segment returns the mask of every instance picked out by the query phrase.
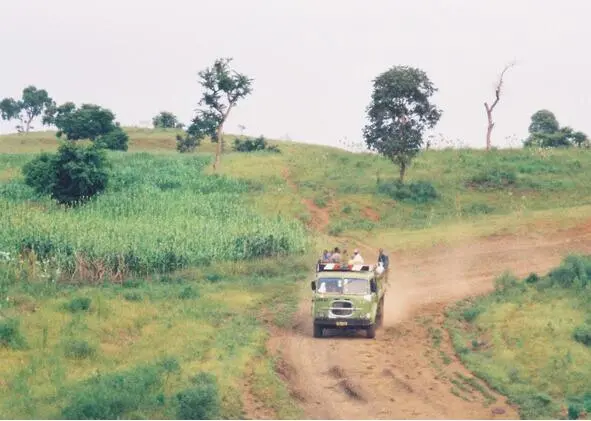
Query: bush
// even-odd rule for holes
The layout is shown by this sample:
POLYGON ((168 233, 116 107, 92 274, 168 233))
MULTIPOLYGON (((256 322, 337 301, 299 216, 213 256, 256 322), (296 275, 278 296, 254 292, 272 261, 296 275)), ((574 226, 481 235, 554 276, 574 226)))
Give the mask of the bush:
POLYGON ((471 322, 475 320, 481 313, 482 312, 482 308, 478 306, 473 306, 463 310, 462 315, 462 316, 467 322, 471 322))
POLYGON ((162 403, 157 393, 162 385, 162 368, 155 366, 142 366, 126 371, 117 373, 98 375, 78 385, 73 385, 73 392, 69 403, 62 411, 62 419, 118 419, 127 418, 126 414, 131 411, 153 407, 162 403))
POLYGON ((96 348, 89 344, 86 340, 82 340, 73 339, 68 341, 64 344, 64 354, 66 358, 77 359, 82 359, 91 357, 96 354, 96 348))
POLYGON ((76 297, 71 300, 66 306, 66 307, 70 312, 74 313, 82 311, 88 311, 90 307, 91 301, 91 299, 87 297, 76 297))
POLYGON ((519 280, 512 273, 508 272, 504 272, 502 275, 495 279, 495 290, 498 292, 503 293, 519 285, 519 280))
POLYGON ((200 140, 198 137, 188 134, 183 136, 176 134, 176 148, 180 153, 193 152, 196 148, 196 147, 200 145, 200 140))
POLYGON ((489 214, 493 212, 494 212, 495 208, 487 204, 483 203, 474 203, 464 208, 464 212, 468 214, 476 215, 481 214, 489 214))
POLYGON ((483 189, 501 189, 515 185, 517 181, 517 176, 514 170, 505 170, 498 168, 488 168, 473 176, 467 183, 470 187, 477 187, 483 189))
POLYGON ((525 282, 528 284, 532 284, 537 283, 540 279, 540 277, 535 273, 531 273, 525 278, 525 282))
POLYGON ((115 126, 114 129, 107 133, 98 137, 95 141, 96 146, 102 148, 111 149, 109 150, 128 151, 128 142, 129 138, 126 132, 118 126, 115 126))
POLYGON ((244 140, 236 139, 234 141, 234 145, 233 149, 237 152, 245 152, 268 151, 277 153, 281 152, 276 145, 269 145, 263 136, 259 136, 258 138, 248 138, 244 140))
POLYGON ((106 189, 108 180, 107 165, 105 153, 95 146, 87 147, 68 142, 61 145, 55 155, 43 154, 29 162, 23 168, 25 183, 31 187, 39 194, 50 194, 57 202, 70 205, 85 201, 106 189))
POLYGON ((55 170, 55 162, 54 155, 47 153, 41 153, 38 157, 24 165, 22 171, 23 172, 26 184, 34 189, 39 195, 51 195, 56 181, 54 172, 55 170))
POLYGON ((398 181, 387 183, 383 182, 378 184, 378 193, 380 193, 388 196, 395 200, 403 201, 421 204, 430 202, 437 199, 439 196, 434 186, 430 182, 424 181, 412 182, 405 184, 398 181))
POLYGON ((219 281, 223 278, 222 277, 220 274, 216 273, 210 273, 212 274, 207 274, 206 277, 207 281, 214 283, 219 281))
POLYGON ((20 332, 20 322, 16 319, 4 319, 0 321, 0 347, 5 347, 13 349, 23 349, 26 345, 24 338, 20 332))
POLYGON ((180 292, 178 298, 181 299, 192 299, 199 298, 200 295, 198 290, 197 290, 190 286, 187 286, 180 292))
POLYGON ((581 343, 587 346, 591 346, 591 325, 587 324, 585 324, 575 328, 574 333, 573 331, 573 336, 576 341, 581 343))
POLYGON ((220 400, 216 378, 211 374, 203 372, 192 378, 193 386, 177 394, 178 407, 177 416, 178 419, 189 420, 220 419, 220 400))
POLYGON ((563 261, 559 267, 552 270, 549 274, 552 284, 565 288, 578 287, 585 287, 588 285, 591 278, 591 256, 569 255, 563 261))

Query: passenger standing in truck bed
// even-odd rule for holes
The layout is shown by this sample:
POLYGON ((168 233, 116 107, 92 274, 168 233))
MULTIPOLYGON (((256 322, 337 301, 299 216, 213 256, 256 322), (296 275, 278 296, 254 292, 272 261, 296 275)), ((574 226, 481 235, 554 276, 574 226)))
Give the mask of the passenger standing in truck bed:
POLYGON ((341 256, 340 251, 338 247, 335 247, 330 259, 332 263, 340 263, 341 260, 341 256))

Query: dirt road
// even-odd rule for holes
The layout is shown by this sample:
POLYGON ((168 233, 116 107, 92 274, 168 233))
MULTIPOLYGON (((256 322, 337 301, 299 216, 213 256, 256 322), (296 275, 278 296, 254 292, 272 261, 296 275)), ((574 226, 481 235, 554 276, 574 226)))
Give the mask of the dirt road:
MULTIPOLYGON (((516 409, 506 404, 505 398, 495 394, 482 383, 472 391, 471 400, 454 395, 452 380, 474 377, 456 359, 445 331, 441 328, 445 305, 464 297, 487 292, 493 288, 493 279, 507 269, 522 277, 533 271, 543 273, 560 262, 564 254, 571 251, 591 253, 591 222, 565 231, 541 234, 532 232, 528 237, 498 237, 476 240, 453 248, 437 247, 415 254, 396 253, 391 256, 391 284, 385 303, 385 327, 379 330, 375 340, 364 339, 364 332, 314 339, 312 335, 312 321, 310 315, 310 291, 306 289, 293 329, 276 333, 269 342, 269 349, 281 357, 280 371, 303 407, 307 418, 314 419, 399 419, 403 418, 464 419, 519 418, 516 409), (441 341, 438 350, 433 345, 433 341, 441 341), (497 398, 491 404, 491 395, 497 398)), ((373 250, 362 249, 367 261, 375 261, 373 250)))

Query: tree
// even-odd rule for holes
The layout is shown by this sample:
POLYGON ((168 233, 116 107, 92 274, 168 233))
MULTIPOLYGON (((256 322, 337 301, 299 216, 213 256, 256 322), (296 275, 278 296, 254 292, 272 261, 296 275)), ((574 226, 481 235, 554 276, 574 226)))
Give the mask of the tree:
POLYGON ((182 128, 182 123, 179 123, 177 118, 172 112, 162 111, 152 119, 153 124, 154 128, 182 128))
POLYGON ((587 142, 587 136, 583 132, 577 131, 575 132, 572 128, 567 126, 561 128, 555 116, 551 111, 543 109, 536 112, 531 117, 531 122, 529 126, 529 136, 524 142, 525 147, 537 146, 540 147, 550 147, 554 148, 561 147, 570 147, 575 145, 582 148, 587 142))
POLYGON ((75 104, 71 102, 67 102, 58 107, 48 109, 44 117, 45 124, 53 124, 58 128, 57 137, 60 138, 65 133, 67 140, 72 140, 89 139, 93 141, 99 136, 103 135, 113 130, 115 126, 114 122, 115 116, 113 112, 100 106, 92 104, 82 104, 80 108, 76 108, 75 104))
POLYGON ((406 170, 411 161, 420 151, 423 141, 423 133, 426 129, 434 127, 443 113, 428 100, 437 90, 424 71, 416 68, 405 66, 395 66, 381 74, 373 82, 373 91, 370 104, 367 108, 369 123, 364 128, 364 139, 369 149, 374 150, 391 160, 395 164, 399 166, 400 172, 400 183, 404 181, 406 170))
POLYGON ((73 141, 84 139, 89 139, 101 146, 109 149, 120 150, 127 150, 128 136, 119 126, 115 121, 115 114, 110 110, 94 104, 82 104, 78 109, 73 102, 67 102, 57 107, 54 106, 47 109, 44 116, 44 124, 54 124, 58 129, 56 135, 59 139, 65 134, 67 140, 73 141))
POLYGON ((197 114, 188 128, 184 138, 177 135, 177 149, 182 152, 193 150, 205 137, 209 136, 213 142, 217 142, 216 153, 213 167, 214 171, 218 169, 223 149, 223 127, 231 111, 239 101, 249 95, 252 91, 252 79, 231 69, 230 66, 231 58, 222 58, 216 60, 213 65, 198 73, 201 79, 200 83, 204 90, 203 96, 199 103, 203 108, 197 111, 197 114))
POLYGON ((39 90, 35 86, 31 85, 23 89, 21 99, 17 100, 12 98, 4 98, 0 103, 0 115, 3 120, 9 121, 14 119, 18 119, 22 123, 16 127, 18 131, 28 133, 32 127, 31 125, 34 119, 42 115, 43 111, 55 104, 44 89, 39 90))
POLYGON ((529 126, 528 130, 530 134, 541 133, 551 134, 557 132, 560 126, 555 116, 551 111, 543 109, 536 112, 531 116, 531 122, 529 126))
POLYGON ((487 128, 486 141, 486 151, 490 150, 491 146, 491 135, 495 124, 492 119, 492 113, 499 101, 502 90, 503 80, 504 75, 509 68, 513 67, 515 63, 512 63, 505 66, 505 67, 501 73, 498 81, 495 88, 495 99, 491 106, 486 101, 484 104, 487 116, 488 124, 487 128))
POLYGON ((95 145, 89 147, 75 144, 71 142, 65 142, 59 148, 56 154, 43 153, 39 156, 26 164, 23 168, 25 183, 33 188, 39 194, 48 194, 59 203, 70 205, 80 204, 105 190, 108 182, 108 163, 104 152, 95 145))

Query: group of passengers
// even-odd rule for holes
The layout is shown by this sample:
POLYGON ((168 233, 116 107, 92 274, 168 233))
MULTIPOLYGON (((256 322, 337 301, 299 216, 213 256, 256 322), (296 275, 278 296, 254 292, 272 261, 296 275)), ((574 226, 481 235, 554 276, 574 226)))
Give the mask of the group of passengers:
MULTIPOLYGON (((348 254, 346 249, 341 253, 339 247, 335 247, 333 251, 324 250, 322 254, 321 261, 323 263, 335 263, 348 262, 348 264, 364 264, 365 262, 358 249, 355 249, 351 258, 352 259, 347 259, 348 254)), ((378 258, 378 265, 381 265, 387 271, 389 264, 389 258, 383 251, 380 247, 378 258)))

